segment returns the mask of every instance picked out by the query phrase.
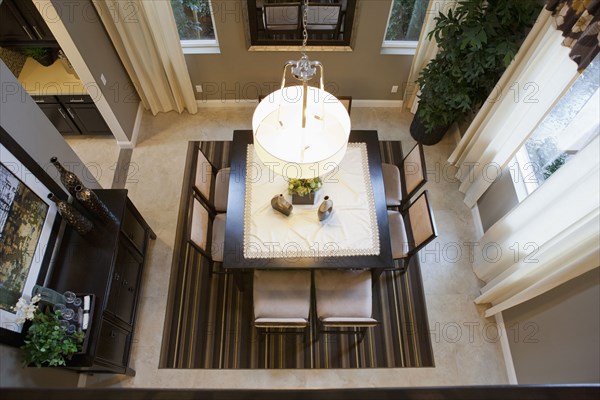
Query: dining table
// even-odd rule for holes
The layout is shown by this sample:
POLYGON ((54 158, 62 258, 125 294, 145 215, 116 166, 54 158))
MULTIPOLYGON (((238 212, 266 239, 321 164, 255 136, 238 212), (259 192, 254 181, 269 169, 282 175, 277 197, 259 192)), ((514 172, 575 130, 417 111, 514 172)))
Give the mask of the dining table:
POLYGON ((393 263, 381 164, 381 157, 377 130, 351 130, 346 153, 334 172, 322 178, 322 187, 314 205, 294 205, 291 214, 287 216, 271 207, 271 197, 281 194, 291 202, 286 178, 275 174, 262 163, 253 149, 253 132, 249 130, 235 130, 233 136, 230 157, 230 175, 224 248, 223 269, 233 273, 259 269, 371 269, 379 273, 385 269, 393 267, 393 263), (333 202, 333 211, 327 220, 321 222, 317 215, 318 206, 326 194, 333 202))

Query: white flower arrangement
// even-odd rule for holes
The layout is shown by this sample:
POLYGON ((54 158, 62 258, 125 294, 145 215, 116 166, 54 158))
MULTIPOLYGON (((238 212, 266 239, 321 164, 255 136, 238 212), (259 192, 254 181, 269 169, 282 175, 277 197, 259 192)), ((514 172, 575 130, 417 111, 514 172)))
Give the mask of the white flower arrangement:
POLYGON ((23 324, 27 320, 32 320, 34 317, 34 313, 37 311, 38 307, 37 303, 40 301, 41 297, 39 294, 31 298, 31 301, 28 301, 22 297, 18 301, 12 309, 16 314, 16 318, 15 322, 19 324, 23 324))

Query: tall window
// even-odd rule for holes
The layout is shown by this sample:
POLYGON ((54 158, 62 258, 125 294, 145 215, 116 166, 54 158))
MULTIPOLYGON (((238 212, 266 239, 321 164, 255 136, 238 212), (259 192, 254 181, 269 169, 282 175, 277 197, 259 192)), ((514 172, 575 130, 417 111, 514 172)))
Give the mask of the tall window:
POLYGON ((424 19, 427 11, 428 0, 393 0, 383 45, 384 53, 397 54, 414 54, 419 38, 424 19))
POLYGON ((210 0, 170 0, 184 53, 218 53, 218 45, 216 33, 214 26, 213 15, 210 0))
MULTIPOLYGON (((511 163, 510 170, 520 202, 535 190, 599 134, 600 126, 600 116, 598 112, 600 101, 600 56, 598 55, 546 116, 519 150, 511 163)), ((535 101, 534 94, 529 101, 535 101)), ((515 96, 520 95, 515 91, 515 96)))

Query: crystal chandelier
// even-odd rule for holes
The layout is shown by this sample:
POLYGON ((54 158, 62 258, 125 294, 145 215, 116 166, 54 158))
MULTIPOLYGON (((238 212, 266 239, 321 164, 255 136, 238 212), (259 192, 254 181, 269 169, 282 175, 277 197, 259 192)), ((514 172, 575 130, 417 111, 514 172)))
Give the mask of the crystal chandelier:
POLYGON ((305 0, 303 14, 303 32, 302 57, 296 61, 289 61, 284 65, 281 88, 263 99, 256 108, 253 117, 254 146, 257 154, 263 163, 276 173, 288 178, 314 178, 335 170, 345 153, 350 131, 350 118, 346 109, 336 97, 324 90, 323 65, 318 61, 310 61, 306 53, 308 8, 308 0, 305 0), (294 78, 300 81, 301 85, 285 87, 286 75, 288 68, 294 78), (320 73, 319 87, 308 86, 308 82, 317 75, 317 69, 320 73))

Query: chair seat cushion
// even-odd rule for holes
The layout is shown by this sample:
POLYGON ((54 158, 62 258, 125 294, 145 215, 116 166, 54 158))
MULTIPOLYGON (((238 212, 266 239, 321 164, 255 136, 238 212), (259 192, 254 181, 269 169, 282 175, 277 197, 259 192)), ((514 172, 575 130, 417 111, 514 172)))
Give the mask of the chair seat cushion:
POLYGON ((317 314, 320 319, 337 318, 351 319, 358 318, 372 318, 372 279, 371 271, 315 270, 315 289, 317 309, 317 314))
POLYGON ((310 307, 311 277, 310 271, 284 271, 254 270, 253 292, 254 312, 255 320, 266 319, 275 319, 280 321, 283 319, 291 319, 292 322, 299 319, 308 320, 310 307))
POLYGON ((213 221, 212 230, 212 238, 211 253, 213 261, 222 262, 224 254, 225 229, 226 223, 226 214, 217 214, 213 221))
POLYGON ((407 235, 403 218, 400 212, 388 210, 388 220, 392 250, 392 257, 395 259, 400 259, 406 257, 409 251, 409 247, 407 235))
POLYGON ((383 176, 384 186, 386 201, 387 206, 400 206, 402 198, 401 182, 401 178, 399 168, 395 165, 387 163, 382 163, 382 172, 383 176))
POLYGON ((215 209, 219 212, 227 212, 228 196, 229 186, 230 172, 230 168, 224 168, 219 170, 216 176, 215 185, 215 192, 214 203, 215 209))
POLYGON ((303 318, 257 318, 254 322, 254 326, 258 328, 279 328, 302 327, 306 327, 308 324, 308 320, 303 318))

